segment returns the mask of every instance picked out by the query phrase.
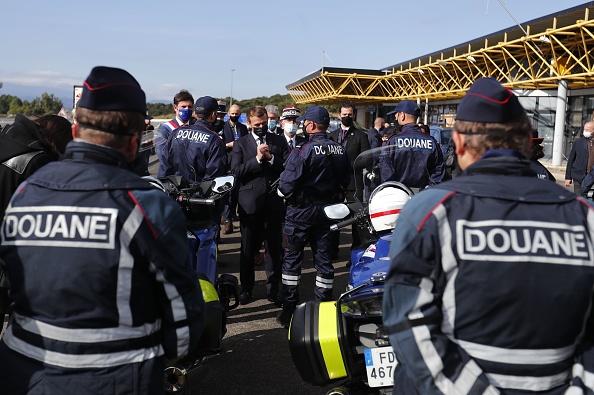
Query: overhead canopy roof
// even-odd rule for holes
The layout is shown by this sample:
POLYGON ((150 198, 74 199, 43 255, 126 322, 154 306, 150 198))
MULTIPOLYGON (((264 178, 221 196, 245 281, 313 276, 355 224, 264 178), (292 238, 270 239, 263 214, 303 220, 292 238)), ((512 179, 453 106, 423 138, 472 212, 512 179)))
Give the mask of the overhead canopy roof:
POLYGON ((555 89, 560 79, 567 80, 571 89, 594 85, 594 21, 589 18, 594 10, 594 1, 586 3, 521 24, 522 28, 515 26, 439 51, 377 70, 338 68, 322 68, 287 86, 290 94, 297 103, 332 103, 347 99, 357 103, 392 101, 406 99, 427 98, 431 100, 460 98, 475 79, 480 77, 491 76, 510 88, 535 89, 555 89))

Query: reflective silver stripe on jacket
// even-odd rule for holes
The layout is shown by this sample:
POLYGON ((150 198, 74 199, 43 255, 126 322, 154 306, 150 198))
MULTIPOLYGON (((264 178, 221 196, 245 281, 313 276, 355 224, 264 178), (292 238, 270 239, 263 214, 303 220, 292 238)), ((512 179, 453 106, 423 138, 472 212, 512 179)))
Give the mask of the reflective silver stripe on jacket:
POLYGON ((564 361, 572 357, 575 351, 575 346, 572 345, 557 349, 512 349, 502 348, 474 343, 457 339, 451 339, 460 345, 472 357, 487 361, 501 363, 510 364, 539 365, 552 364, 564 361))
POLYGON ((133 327, 128 327, 124 326, 108 328, 66 328, 60 327, 14 313, 14 319, 17 324, 27 331, 41 336, 48 339, 60 341, 82 343, 94 343, 129 339, 140 338, 150 335, 159 331, 161 326, 161 320, 159 319, 153 323, 148 323, 141 326, 133 327))
POLYGON ((550 376, 540 376, 536 377, 503 375, 487 373, 486 374, 490 382, 499 388, 510 389, 514 389, 528 391, 546 391, 563 384, 567 382, 571 371, 568 370, 559 374, 550 376))
POLYGON ((130 304, 130 297, 132 290, 132 271, 134 264, 134 258, 130 251, 130 244, 143 220, 143 216, 139 207, 135 206, 124 223, 120 233, 120 254, 118 267, 117 288, 116 295, 120 326, 132 326, 133 319, 130 304))
POLYGON ((159 345, 147 348, 110 353, 92 354, 66 354, 47 350, 34 346, 15 337, 12 332, 12 326, 9 326, 4 334, 2 339, 8 347, 15 351, 28 357, 47 364, 67 368, 76 368, 80 369, 89 368, 104 368, 145 361, 163 355, 163 347, 159 345))
MULTIPOLYGON (((170 305, 174 322, 176 323, 187 319, 187 313, 184 301, 174 285, 166 281, 166 280, 162 272, 152 263, 150 265, 150 270, 155 273, 157 280, 162 283, 167 297, 170 302, 170 305)), ((177 353, 178 358, 186 355, 189 351, 190 334, 188 325, 184 325, 176 329, 177 353)))

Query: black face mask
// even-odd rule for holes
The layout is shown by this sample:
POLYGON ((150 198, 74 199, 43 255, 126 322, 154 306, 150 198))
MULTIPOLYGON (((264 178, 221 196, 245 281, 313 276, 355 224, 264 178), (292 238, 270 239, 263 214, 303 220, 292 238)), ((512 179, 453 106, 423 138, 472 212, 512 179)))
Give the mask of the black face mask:
POLYGON ((353 122, 353 118, 346 116, 348 117, 343 117, 341 118, 341 122, 344 126, 348 128, 348 127, 352 126, 353 122))
POLYGON ((260 139, 263 139, 267 132, 267 125, 266 125, 263 127, 253 128, 253 133, 257 135, 260 139))
POLYGON ((239 118, 239 116, 230 116, 230 120, 235 123, 238 122, 239 118))
POLYGON ((219 119, 216 119, 212 124, 213 130, 215 133, 219 133, 223 128, 224 122, 219 119))

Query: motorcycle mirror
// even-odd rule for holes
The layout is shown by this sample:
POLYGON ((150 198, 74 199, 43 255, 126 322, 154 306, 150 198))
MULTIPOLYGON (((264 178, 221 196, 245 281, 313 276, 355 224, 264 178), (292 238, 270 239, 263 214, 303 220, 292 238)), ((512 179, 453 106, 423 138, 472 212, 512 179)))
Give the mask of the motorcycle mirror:
POLYGON ((221 194, 229 191, 234 188, 235 180, 235 176, 233 175, 227 175, 229 176, 218 177, 213 180, 213 185, 212 190, 216 193, 217 193, 221 194))
POLYGON ((325 214, 329 219, 340 220, 346 217, 350 214, 350 211, 347 205, 342 203, 338 203, 340 204, 336 204, 324 207, 324 210, 325 214))

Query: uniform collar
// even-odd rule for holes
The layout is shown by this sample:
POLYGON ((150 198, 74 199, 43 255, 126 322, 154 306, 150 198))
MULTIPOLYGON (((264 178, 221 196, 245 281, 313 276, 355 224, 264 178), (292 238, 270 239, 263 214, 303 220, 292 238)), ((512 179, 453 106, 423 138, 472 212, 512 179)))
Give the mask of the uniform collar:
POLYGON ((69 160, 102 163, 126 169, 130 168, 129 164, 124 155, 112 148, 96 144, 80 139, 76 139, 68 143, 62 160, 69 160))
POLYGON ((317 132, 319 133, 311 134, 309 135, 309 139, 310 141, 315 140, 320 140, 327 139, 326 133, 324 132, 317 132))

